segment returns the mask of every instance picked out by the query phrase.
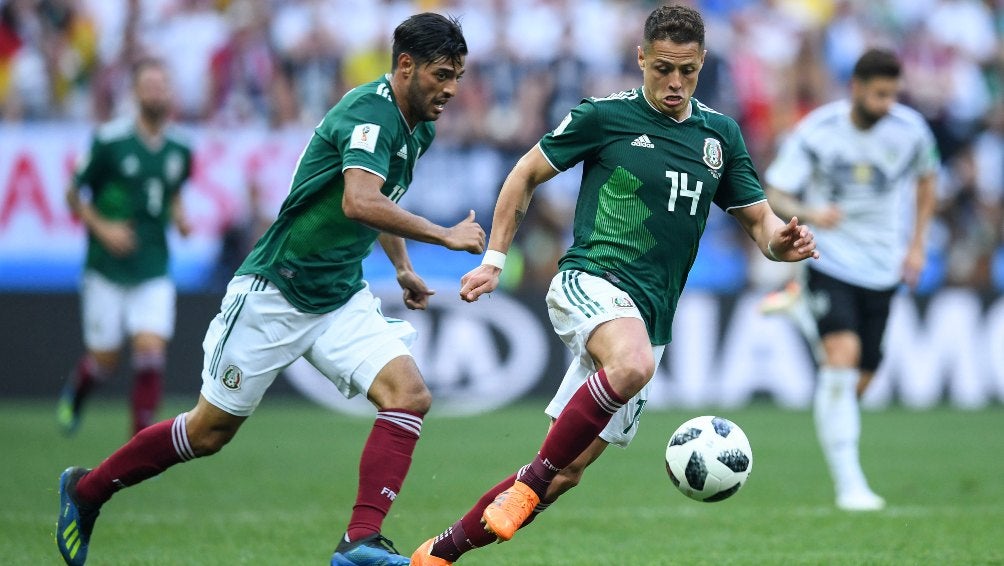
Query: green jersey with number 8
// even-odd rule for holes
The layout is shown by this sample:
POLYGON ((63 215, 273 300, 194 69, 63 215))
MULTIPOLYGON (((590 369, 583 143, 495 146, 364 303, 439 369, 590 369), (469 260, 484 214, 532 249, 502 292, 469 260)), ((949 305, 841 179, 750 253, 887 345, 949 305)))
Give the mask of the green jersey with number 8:
POLYGON ((570 113, 555 130, 545 135, 538 146, 555 170, 563 171, 582 161, 583 171, 573 225, 573 244, 559 261, 559 270, 577 269, 606 279, 632 296, 645 319, 652 344, 666 344, 671 340, 672 320, 681 293, 696 256, 712 202, 726 211, 764 201, 765 196, 736 121, 692 99, 692 115, 679 123, 651 107, 639 88, 600 98, 586 99, 570 113))
POLYGON ((131 285, 168 274, 168 260, 167 225, 172 216, 171 204, 190 174, 192 158, 190 148, 169 129, 155 146, 141 138, 133 120, 120 120, 101 126, 95 135, 89 152, 79 164, 73 176, 76 187, 90 187, 92 205, 104 219, 128 222, 136 235, 136 250, 125 256, 117 256, 105 249, 93 234, 89 234, 86 268, 97 272, 116 283, 131 285))

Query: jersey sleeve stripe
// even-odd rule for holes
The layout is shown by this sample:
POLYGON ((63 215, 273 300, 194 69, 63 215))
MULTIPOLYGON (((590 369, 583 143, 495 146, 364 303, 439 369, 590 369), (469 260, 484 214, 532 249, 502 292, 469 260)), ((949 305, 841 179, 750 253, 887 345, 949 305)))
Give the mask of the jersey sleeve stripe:
POLYGON ((345 171, 349 169, 360 169, 368 172, 380 177, 383 181, 387 180, 386 176, 372 169, 366 167, 355 165, 348 164, 343 167, 342 171, 343 175, 345 171))
POLYGON ((766 202, 767 200, 766 198, 762 198, 755 201, 749 203, 731 206, 724 210, 728 213, 735 209, 748 207, 762 202, 766 202))
POLYGON ((559 173, 565 171, 554 164, 554 163, 544 150, 539 142, 535 145, 549 165, 556 171, 559 173))

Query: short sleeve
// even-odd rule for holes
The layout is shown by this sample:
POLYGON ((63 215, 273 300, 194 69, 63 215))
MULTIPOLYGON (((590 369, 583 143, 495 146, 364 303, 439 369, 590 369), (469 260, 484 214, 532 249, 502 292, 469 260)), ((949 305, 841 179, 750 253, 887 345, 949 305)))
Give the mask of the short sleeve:
POLYGON ((342 170, 359 167, 386 179, 389 173, 391 155, 399 148, 391 148, 401 126, 401 118, 393 102, 377 94, 372 94, 361 97, 352 104, 329 117, 331 123, 322 122, 317 131, 320 136, 336 147, 342 157, 342 170))
POLYGON ((90 187, 92 191, 100 185, 99 181, 101 173, 105 145, 100 142, 97 136, 93 137, 89 150, 78 161, 75 167, 73 178, 75 186, 78 188, 85 186, 90 187))
POLYGON ((940 153, 933 133, 926 123, 921 122, 919 126, 919 145, 914 165, 914 170, 918 176, 923 176, 936 173, 940 166, 940 153))
POLYGON ((777 156, 765 172, 765 179, 768 186, 789 193, 799 194, 809 181, 812 174, 812 161, 810 153, 803 137, 797 129, 782 142, 777 156))
POLYGON ((734 208, 747 206, 766 199, 764 193, 747 147, 737 124, 730 119, 727 131, 727 139, 725 167, 719 187, 715 194, 714 201, 717 206, 727 211, 734 208))
POLYGON ((193 156, 190 148, 186 145, 182 145, 182 170, 173 189, 173 194, 180 194, 186 183, 190 178, 192 171, 193 156))
POLYGON ((588 101, 584 101, 569 113, 554 130, 544 135, 539 144, 542 152, 551 165, 558 171, 565 171, 597 151, 601 144, 603 136, 600 126, 599 111, 595 103, 588 101))

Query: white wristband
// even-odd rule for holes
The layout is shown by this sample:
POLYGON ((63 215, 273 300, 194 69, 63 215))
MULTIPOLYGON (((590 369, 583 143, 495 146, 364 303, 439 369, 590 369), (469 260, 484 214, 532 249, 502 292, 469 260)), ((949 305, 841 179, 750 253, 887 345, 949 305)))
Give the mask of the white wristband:
POLYGON ((490 249, 486 251, 482 261, 482 265, 491 265, 501 270, 504 268, 506 258, 506 254, 498 251, 490 249))
POLYGON ((768 240, 767 249, 767 254, 770 259, 774 261, 781 261, 772 249, 770 240, 769 242, 768 240))

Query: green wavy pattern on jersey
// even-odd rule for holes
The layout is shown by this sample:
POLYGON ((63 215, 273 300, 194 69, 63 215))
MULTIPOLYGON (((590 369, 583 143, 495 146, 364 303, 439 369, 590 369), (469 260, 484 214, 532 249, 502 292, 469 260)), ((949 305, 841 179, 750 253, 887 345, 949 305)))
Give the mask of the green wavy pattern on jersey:
MULTIPOLYGON (((293 221, 284 244, 282 259, 287 260, 304 258, 334 248, 351 245, 360 241, 360 230, 368 231, 360 225, 346 218, 341 207, 342 190, 326 190, 321 194, 293 221)), ((373 242, 367 241, 359 245, 364 248, 373 242)), ((373 239, 377 232, 373 231, 373 239)))
POLYGON ((643 223, 654 214, 635 192, 643 185, 640 180, 624 168, 618 166, 600 189, 593 232, 590 238, 591 246, 587 256, 595 268, 601 269, 605 266, 616 266, 630 263, 643 255, 656 246, 656 239, 643 223))
POLYGON ((97 194, 94 200, 94 206, 103 217, 112 220, 128 220, 132 219, 134 212, 134 207, 131 195, 128 188, 122 184, 112 181, 108 181, 97 194))

